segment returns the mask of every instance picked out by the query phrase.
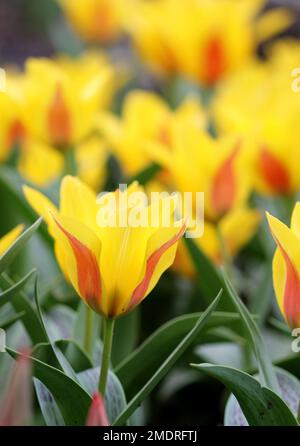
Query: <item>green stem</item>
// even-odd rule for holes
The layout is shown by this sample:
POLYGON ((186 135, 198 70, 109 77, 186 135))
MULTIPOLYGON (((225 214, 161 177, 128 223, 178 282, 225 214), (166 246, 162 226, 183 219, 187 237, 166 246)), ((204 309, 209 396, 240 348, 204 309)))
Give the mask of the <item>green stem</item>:
POLYGON ((115 319, 105 319, 105 324, 104 322, 105 328, 104 339, 102 357, 101 369, 99 383, 99 393, 103 396, 105 396, 105 392, 107 379, 109 368, 111 355, 113 335, 114 329, 115 319))
POLYGON ((234 282, 234 280, 232 268, 232 261, 227 248, 226 244, 220 224, 216 223, 216 232, 219 244, 221 254, 221 258, 225 271, 230 279, 234 282))
POLYGON ((77 165, 75 157, 74 148, 72 147, 70 147, 65 149, 65 165, 64 174, 67 175, 71 175, 75 176, 77 173, 77 165))
POLYGON ((86 352, 90 355, 92 354, 93 331, 94 314, 93 310, 86 306, 85 311, 85 323, 84 344, 84 348, 86 352))

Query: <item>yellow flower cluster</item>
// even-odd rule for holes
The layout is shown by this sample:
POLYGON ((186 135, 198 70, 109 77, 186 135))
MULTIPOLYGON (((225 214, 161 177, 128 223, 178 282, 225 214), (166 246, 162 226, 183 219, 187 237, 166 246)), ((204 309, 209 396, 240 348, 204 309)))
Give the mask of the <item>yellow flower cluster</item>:
POLYGON ((48 184, 61 176, 66 169, 65 162, 66 153, 72 151, 78 166, 78 175, 97 188, 103 181, 103 170, 105 158, 105 145, 96 132, 97 115, 101 109, 106 108, 110 103, 114 88, 114 72, 112 66, 108 64, 103 56, 96 53, 87 53, 76 59, 61 57, 54 60, 44 58, 36 59, 32 58, 27 60, 24 72, 15 72, 7 71, 6 90, 0 94, 0 111, 3 118, 0 130, 0 155, 1 161, 7 160, 17 151, 18 167, 23 176, 30 181, 41 186, 48 184))

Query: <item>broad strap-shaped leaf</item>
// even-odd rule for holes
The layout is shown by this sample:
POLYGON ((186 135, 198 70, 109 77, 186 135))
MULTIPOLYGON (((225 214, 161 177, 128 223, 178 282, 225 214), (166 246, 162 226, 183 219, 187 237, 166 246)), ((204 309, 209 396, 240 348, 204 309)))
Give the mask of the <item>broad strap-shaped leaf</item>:
MULTIPOLYGON (((132 398, 149 380, 159 367, 178 345, 183 338, 189 333, 202 315, 202 313, 190 313, 170 320, 159 328, 147 339, 130 355, 121 362, 116 368, 116 372, 124 388, 128 398, 132 398)), ((204 333, 217 327, 229 325, 239 320, 239 316, 233 313, 213 312, 203 328, 196 337, 194 343, 200 343, 203 337, 204 333)))
MULTIPOLYGON (((47 338, 44 331, 43 327, 37 313, 30 300, 23 291, 19 291, 11 297, 10 302, 14 309, 18 313, 23 312, 22 322, 31 340, 34 345, 43 342, 47 342, 47 338)), ((11 288, 13 285, 13 281, 5 274, 0 275, 0 284, 1 288, 5 290, 11 288)))
POLYGON ((28 241, 39 227, 42 221, 42 218, 39 218, 36 222, 21 234, 15 241, 0 258, 0 273, 4 272, 18 255, 28 241))
POLYGON ((220 303, 220 309, 226 311, 232 311, 233 307, 227 295, 227 292, 224 288, 224 283, 222 278, 218 271, 211 261, 207 256, 195 243, 192 238, 185 237, 184 241, 188 250, 197 273, 198 285, 202 293, 208 304, 212 301, 219 291, 220 289, 224 289, 223 294, 222 300, 220 303))
POLYGON ((31 278, 36 274, 36 269, 34 269, 30 271, 30 272, 17 282, 12 285, 11 287, 0 293, 0 308, 11 300, 13 296, 21 290, 30 279, 31 278))
POLYGON ((219 380, 235 395, 250 426, 297 426, 298 424, 294 416, 286 404, 278 395, 268 388, 261 386, 259 382, 254 378, 246 373, 230 367, 204 363, 198 365, 192 364, 193 367, 219 380))
POLYGON ((246 307, 237 294, 224 271, 223 272, 224 281, 227 291, 227 292, 231 299, 233 304, 240 315, 245 331, 246 337, 252 349, 256 356, 262 384, 272 389, 277 393, 279 392, 278 382, 274 371, 272 363, 256 323, 246 307))
POLYGON ((152 180, 155 176, 161 169, 161 168, 158 164, 154 163, 146 167, 134 176, 130 178, 126 181, 127 185, 135 181, 138 181, 138 183, 145 186, 148 182, 152 180))
POLYGON ((115 426, 123 425, 135 411, 141 403, 151 392, 175 364, 180 357, 192 343, 196 338, 198 334, 205 325, 214 310, 218 304, 222 293, 222 289, 213 302, 199 318, 193 327, 172 352, 161 365, 158 369, 140 391, 134 396, 114 423, 115 426))
POLYGON ((45 422, 47 426, 65 426, 65 423, 60 411, 52 395, 48 390, 46 386, 37 378, 33 378, 34 386, 41 411, 45 422))

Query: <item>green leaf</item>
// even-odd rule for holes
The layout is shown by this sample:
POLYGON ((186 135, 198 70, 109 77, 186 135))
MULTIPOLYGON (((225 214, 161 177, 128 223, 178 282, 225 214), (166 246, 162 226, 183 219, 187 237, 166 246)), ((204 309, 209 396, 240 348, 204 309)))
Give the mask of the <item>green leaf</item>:
MULTIPOLYGON (((24 198, 22 187, 24 180, 20 176, 16 170, 8 166, 1 165, 0 168, 0 187, 2 191, 4 191, 12 206, 13 206, 19 211, 20 211, 24 218, 30 222, 34 222, 36 219, 36 214, 34 210, 29 206, 24 198)), ((48 232, 46 227, 42 225, 40 228, 40 232, 46 242, 52 246, 52 240, 48 232)))
POLYGON ((294 416, 284 401, 278 395, 268 388, 261 386, 259 382, 254 378, 246 373, 230 367, 208 364, 191 365, 191 366, 221 381, 236 397, 250 426, 297 426, 298 424, 294 416))
POLYGON ((65 426, 65 423, 60 411, 52 395, 48 390, 46 386, 37 378, 33 378, 34 387, 35 389, 39 405, 44 419, 47 426, 65 426))
MULTIPOLYGON (((224 289, 224 284, 223 280, 218 271, 211 261, 201 249, 195 243, 192 238, 184 237, 184 241, 187 247, 189 253, 193 262, 197 273, 198 283, 199 288, 201 291, 208 304, 212 302, 212 301, 219 291, 220 289, 224 289)), ((226 289, 224 290, 222 300, 220 303, 220 309, 226 311, 233 311, 233 308, 229 298, 228 298, 226 289)))
POLYGON ((223 272, 223 276, 226 288, 234 306, 240 315, 245 331, 246 336, 252 349, 256 356, 262 384, 271 388, 277 393, 279 393, 279 389, 277 379, 274 371, 273 366, 259 330, 256 323, 246 307, 241 300, 230 282, 225 272, 223 272))
MULTIPOLYGON (((105 394, 105 404, 107 412, 108 417, 111 423, 115 420, 126 407, 126 399, 124 391, 122 386, 119 380, 115 374, 109 369, 107 384, 107 390, 105 394)), ((77 375, 80 383, 91 396, 98 391, 98 387, 99 379, 100 368, 98 367, 96 368, 90 369, 80 373, 77 375)))
POLYGON ((36 273, 36 269, 33 269, 25 276, 18 282, 12 285, 12 286, 1 293, 0 294, 0 308, 11 300, 14 295, 22 289, 32 276, 33 277, 36 273))
POLYGON ((137 344, 138 336, 139 332, 140 314, 140 308, 136 307, 133 311, 116 320, 114 331, 113 345, 112 350, 112 363, 116 365, 120 364, 124 360, 132 353, 137 344), (126 336, 123 334, 126 333, 126 336))
POLYGON ((213 302, 199 318, 187 335, 186 335, 172 352, 165 360, 154 374, 144 386, 130 401, 127 406, 114 423, 114 425, 123 425, 134 412, 142 402, 151 392, 169 371, 180 357, 197 337, 200 331, 204 326, 219 302, 222 293, 222 289, 213 302))
POLYGON ((24 315, 26 313, 22 312, 18 313, 13 312, 13 314, 11 314, 5 317, 2 316, 0 319, 0 327, 5 330, 6 330, 16 322, 20 320, 24 315))
MULTIPOLYGON (((17 313, 23 312, 22 322, 31 340, 34 345, 41 342, 47 342, 47 338, 45 335, 44 330, 37 313, 32 304, 28 296, 22 291, 18 291, 17 293, 13 295, 10 301, 11 304, 17 313)), ((5 274, 0 275, 0 285, 2 289, 7 289, 13 287, 13 281, 5 274)))
POLYGON ((8 249, 0 258, 0 273, 4 272, 17 256, 24 246, 41 224, 42 218, 39 218, 35 223, 22 233, 8 249))
MULTIPOLYGON (((116 419, 116 418, 126 406, 126 398, 122 387, 116 375, 111 371, 109 371, 105 401, 106 408, 108 417, 111 422, 116 419)), ((64 425, 64 422, 60 411, 53 396, 45 386, 43 383, 35 379, 35 387, 40 405, 47 426, 64 425)), ((82 386, 91 396, 98 391, 99 371, 101 370, 98 368, 87 369, 77 375, 79 381, 82 386)))
MULTIPOLYGON (((88 411, 91 404, 91 398, 81 385, 68 376, 63 372, 33 357, 31 357, 33 365, 33 374, 38 379, 47 387, 53 396, 60 411, 64 419, 65 424, 71 426, 83 426, 85 423, 88 411)), ((20 354, 9 348, 5 349, 15 360, 20 354)))
MULTIPOLYGON (((280 396, 287 405, 295 417, 297 416, 298 405, 300 401, 300 381, 294 376, 290 373, 280 368, 275 367, 276 376, 280 385, 280 396)), ((224 426, 246 426, 248 425, 247 421, 237 400, 235 396, 231 394, 227 401, 225 409, 224 418, 224 426)), ((258 382, 258 374, 253 376, 258 382)))
POLYGON ((154 163, 148 166, 141 171, 137 174, 126 181, 127 184, 129 184, 133 182, 133 181, 137 181, 141 185, 145 185, 154 178, 157 173, 161 170, 161 168, 158 164, 154 163))
MULTIPOLYGON (((151 377, 162 363, 172 352, 177 347, 180 342, 192 329, 203 313, 191 313, 175 318, 169 321, 160 327, 131 354, 118 365, 115 370, 122 383, 128 398, 132 398, 138 391, 151 377)), ((226 325, 239 320, 239 316, 231 313, 214 312, 206 324, 203 331, 196 336, 195 343, 199 343, 203 337, 203 332, 222 325, 226 325)))

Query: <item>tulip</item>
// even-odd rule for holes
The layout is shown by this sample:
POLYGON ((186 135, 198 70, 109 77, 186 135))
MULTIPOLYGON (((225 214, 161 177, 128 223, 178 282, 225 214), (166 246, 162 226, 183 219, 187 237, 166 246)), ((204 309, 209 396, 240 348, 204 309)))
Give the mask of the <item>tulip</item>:
MULTIPOLYGON (((230 262, 238 253, 251 239, 255 233, 260 222, 261 218, 259 211, 247 207, 243 207, 231 211, 222 218, 219 223, 219 229, 222 236, 225 249, 230 262)), ((195 238, 194 241, 199 247, 216 265, 220 265, 224 260, 219 238, 217 232, 216 226, 210 222, 205 222, 203 237, 195 238)), ((195 268, 184 243, 180 240, 173 268, 179 273, 192 278, 196 276, 195 268)))
POLYGON ((23 82, 19 96, 19 100, 23 121, 30 135, 48 145, 64 150, 80 142, 94 130, 96 118, 99 108, 106 106, 112 90, 112 79, 113 73, 111 68, 107 63, 103 65, 103 60, 93 55, 83 55, 77 60, 64 59, 56 61, 48 59, 27 59, 23 82))
POLYGON ((0 255, 1 257, 14 242, 19 236, 23 230, 24 226, 23 224, 19 225, 9 232, 4 236, 0 239, 0 255))
POLYGON ((267 217, 271 232, 277 247, 276 251, 273 258, 273 284, 279 308, 288 325, 292 328, 299 327, 300 321, 300 272, 299 268, 300 262, 300 203, 298 202, 295 207, 292 215, 290 228, 273 216, 267 213, 267 217))
POLYGON ((127 25, 130 34, 136 46, 143 58, 160 72, 171 74, 179 74, 201 83, 206 86, 213 86, 230 73, 235 71, 244 64, 247 59, 254 55, 258 45, 262 41, 287 27, 291 22, 291 17, 287 12, 279 8, 259 15, 265 2, 260 0, 210 0, 204 1, 190 0, 187 7, 186 2, 180 0, 163 0, 151 2, 138 2, 132 13, 127 25))
MULTIPOLYGON (((100 221, 105 217, 105 212, 96 201, 96 194, 77 178, 66 176, 62 182, 60 194, 60 206, 59 210, 41 193, 25 185, 24 190, 26 198, 39 215, 43 215, 48 224, 49 230, 55 241, 55 250, 58 261, 63 272, 84 302, 94 310, 108 318, 115 318, 131 310, 143 300, 154 287, 162 274, 173 262, 175 255, 178 241, 185 231, 185 225, 170 227, 123 227, 97 226, 97 214, 100 221)), ((123 199, 125 192, 117 191, 107 196, 117 201, 123 199)), ((140 190, 135 182, 127 189, 128 197, 140 190)), ((117 209, 113 215, 117 218, 124 217, 123 212, 117 209)), ((145 208, 143 212, 150 212, 152 206, 145 208)))
POLYGON ((105 135, 121 165, 127 175, 134 175, 151 163, 151 158, 145 147, 147 142, 160 142, 168 147, 172 144, 173 130, 178 123, 189 123, 198 128, 205 128, 207 124, 206 115, 200 103, 195 99, 191 97, 185 99, 173 112, 169 107, 158 95, 148 92, 136 90, 128 93, 124 101, 121 118, 118 118, 113 115, 104 112, 99 118, 98 123, 100 129, 105 135))
POLYGON ((21 120, 20 113, 18 107, 16 103, 13 99, 10 94, 6 93, 0 93, 0 113, 1 117, 0 136, 0 160, 1 162, 6 160, 16 145, 22 142, 25 136, 25 128, 21 120))
POLYGON ((92 402, 88 415, 86 423, 86 426, 109 426, 109 423, 108 418, 106 412, 105 405, 103 399, 101 395, 97 393, 96 392, 93 396, 92 402))
POLYGON ((166 205, 171 217, 175 210, 168 199, 162 199, 148 206, 135 203, 134 198, 138 192, 142 192, 137 183, 133 183, 126 192, 118 190, 105 196, 108 203, 113 202, 112 208, 97 202, 95 193, 77 178, 66 175, 62 182, 60 194, 60 207, 59 211, 42 193, 28 187, 24 187, 25 196, 34 209, 47 220, 50 233, 55 241, 55 250, 58 261, 66 277, 72 284, 78 294, 91 309, 105 317, 105 332, 99 386, 99 393, 104 397, 112 347, 114 319, 128 312, 138 305, 153 289, 164 271, 174 262, 178 241, 185 233, 185 223, 164 226, 161 213, 166 205), (129 216, 133 211, 147 218, 148 224, 144 226, 132 224, 129 216), (154 212, 158 218, 157 225, 151 226, 149 219, 154 212), (128 193, 128 202, 124 207, 124 198, 126 198, 128 193), (116 224, 109 224, 115 220, 116 224))
POLYGON ((220 134, 236 132, 248 141, 249 161, 249 169, 256 190, 260 193, 274 196, 285 195, 292 195, 300 188, 300 171, 298 142, 300 137, 298 121, 300 110, 299 96, 292 89, 292 78, 290 74, 297 65, 300 47, 299 43, 293 42, 286 42, 271 46, 268 62, 253 62, 238 73, 228 78, 220 87, 213 104, 213 114, 217 129, 220 134))
POLYGON ((243 206, 247 201, 251 188, 251 183, 248 170, 248 157, 239 138, 233 137, 226 137, 215 139, 200 128, 190 124, 177 122, 173 130, 173 141, 170 147, 157 143, 148 145, 148 150, 151 157, 166 169, 170 176, 170 182, 175 189, 181 192, 204 193, 205 211, 205 219, 216 224, 222 217, 232 210, 243 206))
POLYGON ((121 35, 123 26, 124 7, 126 7, 129 2, 125 0, 58 0, 67 18, 77 33, 85 40, 93 42, 102 42, 114 41, 121 35))

